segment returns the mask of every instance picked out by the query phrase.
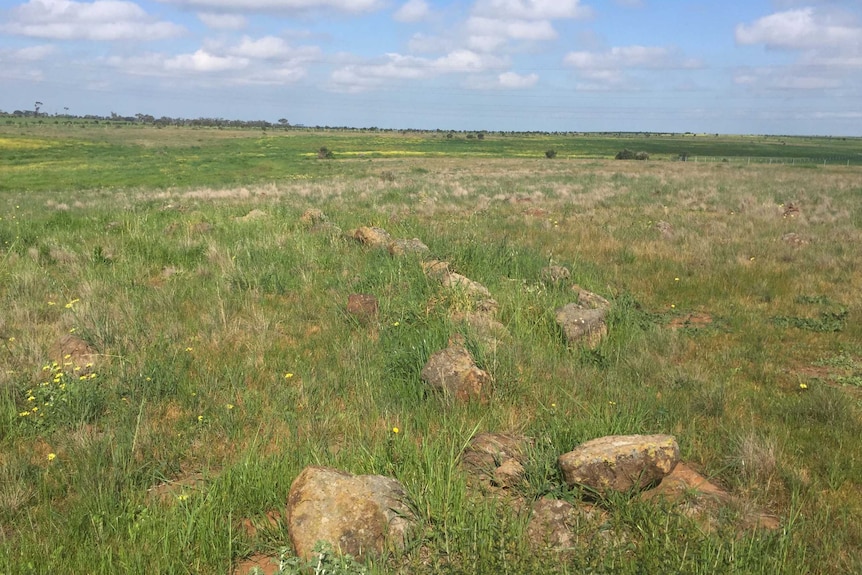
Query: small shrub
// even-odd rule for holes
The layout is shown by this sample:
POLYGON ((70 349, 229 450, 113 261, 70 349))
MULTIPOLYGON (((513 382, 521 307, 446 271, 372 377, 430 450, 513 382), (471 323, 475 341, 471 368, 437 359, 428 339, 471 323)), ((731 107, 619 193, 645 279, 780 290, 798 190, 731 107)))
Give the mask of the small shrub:
POLYGON ((615 155, 615 159, 620 160, 641 160, 641 161, 649 159, 649 154, 644 151, 635 152, 631 150, 627 149, 623 149, 615 155))
POLYGON ((545 151, 545 157, 549 159, 554 159, 557 155, 557 151, 553 149, 549 149, 545 151))
POLYGON ((332 151, 324 146, 318 149, 317 155, 318 159, 333 159, 334 155, 332 151))

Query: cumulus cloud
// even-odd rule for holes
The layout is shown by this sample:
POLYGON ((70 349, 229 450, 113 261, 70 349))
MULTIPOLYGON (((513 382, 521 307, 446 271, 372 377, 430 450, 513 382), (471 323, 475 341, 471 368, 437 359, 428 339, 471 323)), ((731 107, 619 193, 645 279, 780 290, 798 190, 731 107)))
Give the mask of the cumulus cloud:
POLYGON ((421 21, 429 16, 430 10, 428 4, 423 0, 409 0, 397 10, 393 16, 396 21, 408 23, 421 21))
POLYGON ((230 30, 238 30, 247 27, 247 20, 244 16, 237 14, 213 13, 205 12, 197 13, 198 18, 209 28, 213 29, 230 30))
POLYGON ((255 38, 245 36, 234 44, 211 42, 193 52, 180 54, 150 53, 131 57, 113 56, 104 60, 108 65, 131 75, 170 78, 214 78, 230 84, 285 84, 294 82, 306 76, 308 63, 320 57, 320 49, 314 46, 291 46, 281 38, 270 36, 255 38))
POLYGON ((382 0, 159 0, 163 2, 195 10, 218 12, 245 12, 249 11, 262 12, 306 12, 324 9, 334 10, 347 13, 362 13, 380 9, 383 5, 382 0))
POLYGON ((682 67, 696 67, 697 63, 690 60, 681 60, 673 50, 663 47, 632 45, 634 46, 614 47, 604 52, 576 51, 568 53, 564 58, 565 64, 581 70, 610 70, 630 68, 659 68, 682 67))
POLYGON ((583 18, 590 16, 592 12, 589 8, 581 5, 580 0, 477 0, 473 10, 476 15, 503 19, 530 20, 545 20, 583 18))
POLYGON ((533 87, 538 81, 540 77, 536 74, 520 75, 514 72, 506 72, 499 75, 498 79, 500 86, 506 88, 519 89, 533 87))
POLYGON ((395 53, 386 54, 385 61, 346 65, 334 71, 331 76, 331 88, 337 91, 350 92, 359 92, 382 87, 392 80, 421 80, 447 74, 464 74, 477 73, 505 66, 506 61, 498 57, 460 48, 436 59, 403 55, 395 53))
POLYGON ((498 50, 511 40, 536 42, 556 39, 558 35, 553 26, 553 20, 585 18, 591 15, 591 9, 581 5, 580 0, 477 0, 466 23, 466 29, 468 36, 467 44, 471 49, 490 52, 498 50))
POLYGON ((860 76, 848 72, 862 68, 862 27, 852 14, 838 9, 829 2, 817 7, 810 6, 773 13, 748 24, 739 24, 735 30, 735 40, 742 45, 764 45, 767 49, 781 50, 798 53, 796 61, 786 66, 737 70, 733 80, 736 84, 755 90, 798 90, 823 91, 853 87, 860 88, 860 76))
POLYGON ((57 53, 56 46, 45 44, 26 47, 16 50, 0 51, 0 62, 4 61, 13 62, 34 62, 43 60, 57 53))
POLYGON ((202 48, 191 54, 182 54, 169 58, 164 61, 164 69, 168 71, 195 72, 221 72, 229 70, 237 70, 245 68, 249 65, 249 59, 232 56, 220 56, 210 53, 202 48))
POLYGON ((811 7, 775 13, 761 18, 750 24, 740 24, 736 27, 735 34, 736 41, 741 44, 763 44, 770 48, 787 49, 806 49, 832 47, 852 47, 859 48, 862 35, 862 27, 847 24, 829 13, 816 11, 811 7))
POLYGON ((574 51, 566 54, 563 60, 564 64, 578 71, 580 82, 575 86, 581 90, 631 89, 633 85, 630 79, 629 70, 663 70, 700 67, 700 63, 694 60, 685 58, 675 49, 665 47, 632 45, 628 46, 614 47, 605 51, 574 51))
POLYGON ((7 23, 0 25, 0 31, 19 35, 60 40, 155 40, 178 36, 186 31, 183 27, 170 22, 161 22, 150 16, 137 3, 121 0, 97 0, 93 2, 79 2, 68 0, 29 0, 28 2, 10 10, 7 23))

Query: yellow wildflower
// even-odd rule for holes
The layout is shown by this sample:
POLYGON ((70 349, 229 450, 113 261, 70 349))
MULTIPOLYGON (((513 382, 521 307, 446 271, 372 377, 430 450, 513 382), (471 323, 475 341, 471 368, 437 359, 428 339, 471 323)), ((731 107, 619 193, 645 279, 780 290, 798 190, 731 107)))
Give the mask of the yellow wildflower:
POLYGON ((53 453, 49 453, 47 456, 48 461, 52 461, 56 458, 56 454, 52 452, 53 453))

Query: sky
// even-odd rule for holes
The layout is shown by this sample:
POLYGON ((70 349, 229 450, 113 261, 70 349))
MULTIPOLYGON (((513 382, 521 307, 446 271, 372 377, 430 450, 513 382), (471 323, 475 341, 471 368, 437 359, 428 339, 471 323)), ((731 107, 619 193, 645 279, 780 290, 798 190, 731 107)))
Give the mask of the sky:
POLYGON ((755 134, 862 136, 862 0, 227 0, 0 0, 0 111, 33 110, 37 100, 47 114, 195 117, 278 121, 317 126, 513 131, 632 131, 755 134))

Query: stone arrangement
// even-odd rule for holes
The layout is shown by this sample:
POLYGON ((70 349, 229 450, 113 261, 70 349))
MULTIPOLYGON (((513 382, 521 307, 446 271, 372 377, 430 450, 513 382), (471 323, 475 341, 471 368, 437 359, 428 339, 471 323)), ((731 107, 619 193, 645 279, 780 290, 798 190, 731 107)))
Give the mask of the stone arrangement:
MULTIPOLYGON (((526 479, 525 467, 536 442, 532 438, 511 434, 481 433, 474 436, 460 455, 459 464, 469 484, 486 495, 508 497, 514 507, 530 513, 527 534, 536 548, 570 551, 582 526, 599 534, 608 514, 599 503, 614 493, 647 500, 663 500, 682 509, 709 530, 721 506, 742 506, 740 501, 704 478, 680 460, 680 449, 675 438, 668 435, 635 435, 596 437, 558 456, 557 463, 568 488, 580 491, 581 505, 545 497, 529 504, 518 497, 516 487, 526 479)), ((308 559, 316 542, 325 541, 337 551, 359 558, 402 547, 411 528, 417 523, 402 485, 396 479, 372 475, 353 475, 341 470, 309 466, 292 482, 286 512, 289 537, 298 556, 308 559)), ((448 346, 432 354, 421 373, 422 382, 448 402, 485 401, 493 383, 492 375, 478 367, 459 337, 453 337, 448 346)), ((485 286, 451 270, 448 262, 428 259, 422 263, 425 274, 446 289, 458 291, 472 302, 472 310, 452 317, 468 326, 486 346, 510 337, 505 327, 495 317, 497 303, 485 286)), ((555 318, 567 344, 595 348, 609 334, 606 318, 611 305, 605 298, 573 285, 574 301, 556 310, 555 318)), ((386 249, 394 256, 428 253, 428 248, 418 239, 400 240, 378 227, 361 227, 345 235, 367 247, 386 249)), ((365 323, 377 317, 378 301, 372 294, 352 294, 347 303, 347 313, 365 323)), ((748 511, 742 515, 746 526, 775 529, 779 522, 766 513, 748 511)), ((570 280, 569 269, 551 265, 541 272, 543 282, 557 284, 570 280)), ((318 210, 307 210, 301 221, 312 228, 328 225, 326 216, 318 210)), ((665 235, 673 231, 660 228, 665 235)))

